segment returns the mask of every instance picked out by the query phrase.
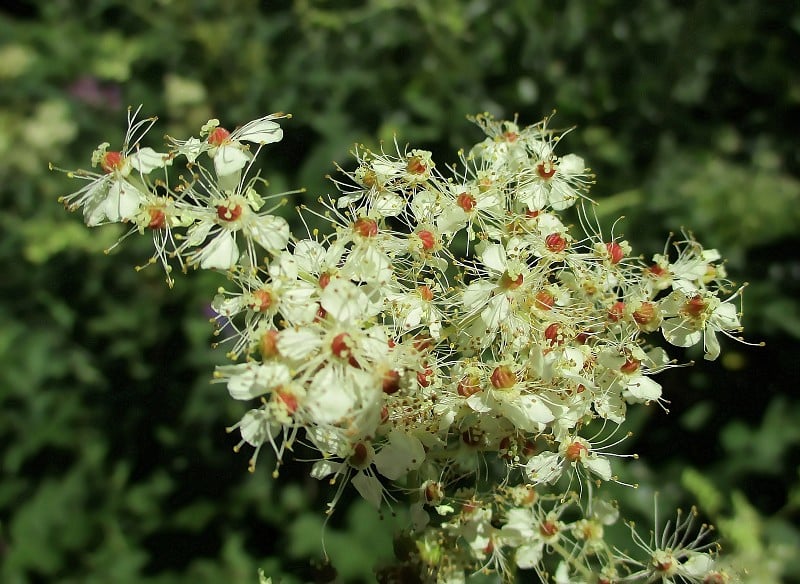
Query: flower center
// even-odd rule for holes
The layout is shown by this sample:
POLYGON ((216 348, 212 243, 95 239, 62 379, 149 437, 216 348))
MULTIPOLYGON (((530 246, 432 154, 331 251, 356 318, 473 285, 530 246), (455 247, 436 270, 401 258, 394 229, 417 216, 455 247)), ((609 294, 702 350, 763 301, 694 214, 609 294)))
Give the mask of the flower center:
POLYGON ((616 264, 620 262, 625 256, 625 252, 623 248, 616 242, 610 242, 605 244, 609 259, 612 264, 616 264))
POLYGON ((278 330, 269 330, 261 336, 259 343, 259 348, 262 358, 266 358, 278 356, 279 353, 277 345, 278 330))
POLYGON ((247 304, 250 309, 256 312, 266 312, 273 304, 273 295, 271 289, 264 288, 251 292, 251 302, 247 304))
POLYGON ((607 312, 607 318, 612 322, 617 322, 624 317, 625 304, 621 301, 618 301, 613 304, 609 308, 607 312))
POLYGON ((382 390, 386 395, 391 395, 397 392, 400 388, 400 373, 396 370, 387 370, 384 374, 382 380, 382 390))
POLYGON ((556 232, 549 235, 545 238, 545 244, 547 248, 550 252, 557 253, 564 251, 567 245, 567 241, 561 234, 556 232))
POLYGON ((428 285, 423 285, 417 289, 419 293, 423 300, 427 302, 431 302, 434 296, 433 292, 428 285))
POLYGON ((700 317, 708 307, 708 303, 699 295, 695 295, 694 297, 685 302, 680 311, 685 315, 694 318, 700 317))
POLYGON ((148 209, 149 219, 148 228, 153 230, 162 229, 166 226, 166 216, 162 208, 156 207, 152 207, 148 209))
POLYGON ((427 230, 422 230, 417 233, 418 238, 421 241, 422 247, 425 251, 429 251, 434 248, 436 243, 436 239, 434 235, 431 231, 427 230))
POLYGON ((109 173, 122 168, 124 162, 124 158, 121 152, 115 151, 108 151, 103 154, 100 165, 104 172, 109 173))
POLYGON ((516 376, 511 368, 505 365, 502 365, 495 368, 490 377, 490 380, 493 386, 498 389, 511 389, 516 383, 516 376))
POLYGON ((656 306, 651 302, 642 302, 638 309, 633 312, 632 316, 636 323, 640 325, 646 325, 652 322, 656 319, 656 306))
POLYGON ((639 370, 641 362, 639 360, 632 357, 628 357, 625 362, 620 368, 620 371, 626 374, 632 374, 639 370))
POLYGON ((298 402, 297 397, 293 394, 281 388, 282 389, 277 390, 276 395, 277 399, 284 405, 286 409, 289 414, 294 414, 297 410, 298 406, 298 402))
POLYGON ((362 217, 355 221, 353 225, 353 230, 363 237, 370 238, 376 236, 378 232, 378 225, 376 221, 366 217, 362 217))
POLYGON ((214 146, 218 147, 224 144, 228 139, 230 135, 230 132, 224 128, 220 127, 216 127, 208 136, 208 143, 214 146))
POLYGON ((464 192, 464 193, 459 194, 456 200, 457 205, 461 208, 466 212, 472 211, 476 205, 476 199, 468 193, 464 192))
POLYGON ((542 179, 547 180, 553 177, 557 169, 555 165, 552 161, 545 161, 538 164, 536 168, 538 174, 542 179))
POLYGON ((406 169, 408 173, 415 174, 422 174, 426 172, 427 168, 423 161, 421 157, 417 156, 413 156, 408 159, 406 169))
POLYGON ((457 386, 457 393, 463 397, 468 397, 475 394, 481 390, 479 379, 473 375, 465 375, 459 382, 457 386))
POLYGON ((506 290, 514 290, 518 288, 522 285, 524 279, 522 274, 518 274, 514 279, 508 272, 504 272, 503 276, 501 278, 499 283, 500 287, 506 290))
POLYGON ((363 443, 357 443, 354 447, 352 453, 348 459, 349 466, 359 469, 364 469, 369 463, 370 457, 369 448, 363 443))
POLYGON ((545 339, 552 345, 560 345, 564 343, 564 337, 559 323, 552 323, 545 328, 544 335, 545 339))
POLYGON ((576 440, 568 445, 565 453, 565 457, 568 461, 572 462, 576 462, 581 460, 587 453, 588 455, 589 450, 585 444, 578 440, 576 440))
POLYGON ((222 221, 229 222, 233 222, 239 219, 242 213, 242 207, 238 204, 229 204, 227 205, 218 205, 216 208, 218 218, 222 221))
POLYGON ((559 530, 556 522, 549 520, 547 520, 540 524, 539 530, 542 536, 548 537, 552 537, 557 535, 559 530))
POLYGON ((553 306, 555 302, 555 298, 553 294, 545 290, 541 290, 535 294, 535 307, 541 310, 550 310, 553 306))

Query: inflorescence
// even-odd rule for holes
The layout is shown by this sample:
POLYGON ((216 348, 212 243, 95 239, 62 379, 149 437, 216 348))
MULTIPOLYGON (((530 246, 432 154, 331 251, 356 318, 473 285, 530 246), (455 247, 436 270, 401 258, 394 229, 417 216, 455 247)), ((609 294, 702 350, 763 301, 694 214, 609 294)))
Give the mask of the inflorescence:
POLYGON ((606 543, 603 528, 616 522, 620 511, 596 492, 601 483, 618 480, 613 460, 627 455, 617 450, 628 435, 618 430, 631 404, 667 404, 654 374, 674 365, 658 340, 683 348, 702 343, 706 360, 720 354, 719 334, 737 338, 741 318, 720 255, 685 234, 647 261, 633 253, 628 241, 602 233, 587 194, 594 180, 580 156, 555 154, 562 135, 545 121, 526 127, 480 114, 474 120, 487 135, 449 167, 438 167, 429 151, 398 147, 391 153, 355 148, 355 169, 333 179, 341 195, 319 199, 319 207, 297 207, 306 236, 292 236, 288 221, 276 213, 289 194, 263 195, 266 184, 252 169, 265 146, 282 140, 281 113, 263 117, 230 132, 213 119, 188 141, 169 138, 165 153, 140 144, 156 119, 137 119, 138 110, 129 112, 128 131, 119 152, 102 143, 91 157, 94 170, 69 172, 86 186, 60 200, 71 210, 81 209, 88 226, 119 222, 131 226, 128 234, 151 234, 155 250, 148 263, 162 266, 172 287, 174 266, 223 271, 231 282, 212 299, 219 332, 231 362, 217 367, 213 380, 225 385, 232 398, 255 403, 232 428, 252 448, 251 469, 263 445, 275 451, 278 468, 298 440, 319 451, 310 475, 337 485, 329 513, 348 484, 376 508, 407 501, 413 521, 395 567, 385 568, 382 578, 411 571, 421 580, 463 583, 465 573, 491 569, 508 577, 521 567, 557 582, 728 582, 728 575, 717 569, 705 524, 697 533, 686 519, 648 544, 636 534, 633 542, 647 557, 632 557, 606 543), (324 236, 308 224, 329 224, 324 236))

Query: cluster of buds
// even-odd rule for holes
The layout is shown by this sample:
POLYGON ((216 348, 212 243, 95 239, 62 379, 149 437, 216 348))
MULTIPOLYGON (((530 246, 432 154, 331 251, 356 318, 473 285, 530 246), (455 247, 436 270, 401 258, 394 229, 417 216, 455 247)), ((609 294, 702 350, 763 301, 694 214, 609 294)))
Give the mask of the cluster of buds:
POLYGON ((230 362, 217 368, 213 377, 236 399, 255 403, 231 429, 252 449, 251 469, 265 444, 275 452, 277 470, 297 439, 314 446, 319 454, 309 473, 338 485, 327 511, 332 512, 348 484, 376 509, 408 498, 414 543, 395 569, 414 570, 430 581, 460 583, 469 571, 533 569, 557 582, 687 581, 725 582, 728 576, 716 570, 702 527, 699 535, 648 547, 650 557, 640 561, 607 546, 602 526, 615 522, 618 512, 594 492, 605 482, 619 480, 611 463, 626 435, 618 430, 631 404, 667 404, 653 375, 674 365, 661 345, 688 347, 702 342, 707 360, 720 355, 719 334, 735 337, 740 329, 739 314, 719 255, 686 235, 648 262, 633 254, 628 241, 605 235, 593 216, 588 191, 594 179, 579 156, 555 154, 562 133, 549 128, 549 119, 528 127, 482 115, 474 119, 487 136, 443 171, 426 150, 394 148, 391 153, 355 148, 355 168, 334 180, 340 196, 319 199, 319 208, 298 207, 299 220, 331 225, 327 235, 306 226, 306 237, 292 236, 287 221, 275 212, 287 195, 261 195, 266 182, 251 171, 261 148, 282 138, 281 113, 263 117, 230 132, 211 119, 196 138, 168 141, 168 152, 160 153, 139 143, 155 119, 136 120, 138 111, 129 114, 128 132, 120 152, 101 144, 91 160, 98 171, 70 172, 88 184, 62 200, 69 209, 82 208, 87 225, 121 222, 132 226, 128 233, 152 233, 155 251, 148 264, 161 264, 172 286, 172 267, 212 269, 228 273, 230 285, 220 289, 211 303, 230 362), (568 215, 579 224, 580 232, 565 222, 568 215), (169 176, 177 162, 185 174, 169 176))

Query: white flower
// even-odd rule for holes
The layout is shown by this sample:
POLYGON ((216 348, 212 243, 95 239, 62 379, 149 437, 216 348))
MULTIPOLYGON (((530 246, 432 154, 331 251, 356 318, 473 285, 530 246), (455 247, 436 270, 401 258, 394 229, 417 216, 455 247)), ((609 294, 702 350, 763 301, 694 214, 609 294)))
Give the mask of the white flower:
POLYGON ((716 334, 721 333, 731 336, 733 332, 739 331, 741 327, 736 307, 730 301, 740 293, 741 289, 729 299, 722 301, 710 292, 700 291, 689 295, 677 289, 659 303, 664 319, 661 328, 665 339, 673 345, 688 347, 696 344, 702 339, 704 343, 705 359, 714 360, 719 356, 720 346, 716 334))
POLYGON ((222 177, 238 173, 249 163, 253 156, 242 142, 256 143, 260 146, 280 141, 283 136, 283 131, 275 120, 287 117, 283 114, 272 114, 250 122, 231 132, 219 126, 219 120, 213 119, 203 126, 201 134, 206 136, 208 153, 213 158, 215 170, 218 177, 222 177))
POLYGON ((128 127, 121 151, 108 151, 109 143, 100 144, 92 156, 92 166, 102 168, 103 174, 78 170, 68 174, 73 177, 89 181, 87 185, 74 193, 58 199, 71 210, 83 207, 85 223, 89 226, 95 226, 107 222, 129 221, 134 219, 144 201, 155 198, 145 178, 154 170, 171 164, 172 160, 167 154, 159 153, 148 147, 141 148, 139 143, 155 122, 155 117, 135 121, 141 107, 134 111, 128 110, 128 127))

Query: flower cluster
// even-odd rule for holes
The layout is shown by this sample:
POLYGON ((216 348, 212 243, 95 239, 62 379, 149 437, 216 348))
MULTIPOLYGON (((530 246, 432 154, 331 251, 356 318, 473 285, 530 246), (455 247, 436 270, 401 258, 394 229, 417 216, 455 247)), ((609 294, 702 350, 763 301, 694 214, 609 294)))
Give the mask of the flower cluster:
POLYGON ((555 153, 562 135, 545 121, 528 127, 482 115, 475 119, 487 138, 461 154, 459 165, 441 168, 428 151, 395 146, 392 152, 355 148, 355 168, 334 180, 341 196, 319 200, 319 208, 299 207, 300 220, 330 224, 328 235, 307 228, 307 237, 292 237, 287 221, 275 213, 284 197, 260 194, 266 182, 251 171, 261 148, 282 138, 279 113, 258 119, 230 132, 211 119, 196 138, 170 140, 164 154, 139 144, 154 119, 138 120, 131 112, 128 132, 119 152, 102 143, 91 158, 98 172, 74 171, 71 176, 88 181, 82 189, 61 199, 69 209, 82 209, 88 226, 121 221, 131 226, 129 233, 151 233, 155 251, 149 263, 162 264, 171 286, 173 265, 226 271, 230 284, 219 290, 212 303, 231 363, 218 366, 213 378, 235 399, 256 403, 232 428, 253 450, 251 468, 264 444, 274 451, 279 465, 297 439, 311 444, 319 453, 310 475, 339 484, 330 506, 331 512, 347 484, 377 508, 403 497, 410 501, 415 545, 402 562, 437 582, 462 582, 466 572, 487 568, 507 575, 519 568, 537 570, 543 579, 551 565, 555 582, 665 581, 724 582, 701 539, 690 549, 659 546, 643 563, 607 546, 602 528, 616 521, 618 511, 593 493, 601 483, 618 480, 611 462, 626 434, 617 431, 630 404, 667 404, 653 375, 674 364, 660 345, 692 346, 702 342, 707 360, 720 355, 719 334, 735 336, 740 329, 739 316, 720 256, 686 235, 648 262, 633 253, 628 241, 604 233, 592 216, 588 191, 594 180, 579 155, 555 153), (187 173, 172 178, 170 171, 179 162, 187 173))

